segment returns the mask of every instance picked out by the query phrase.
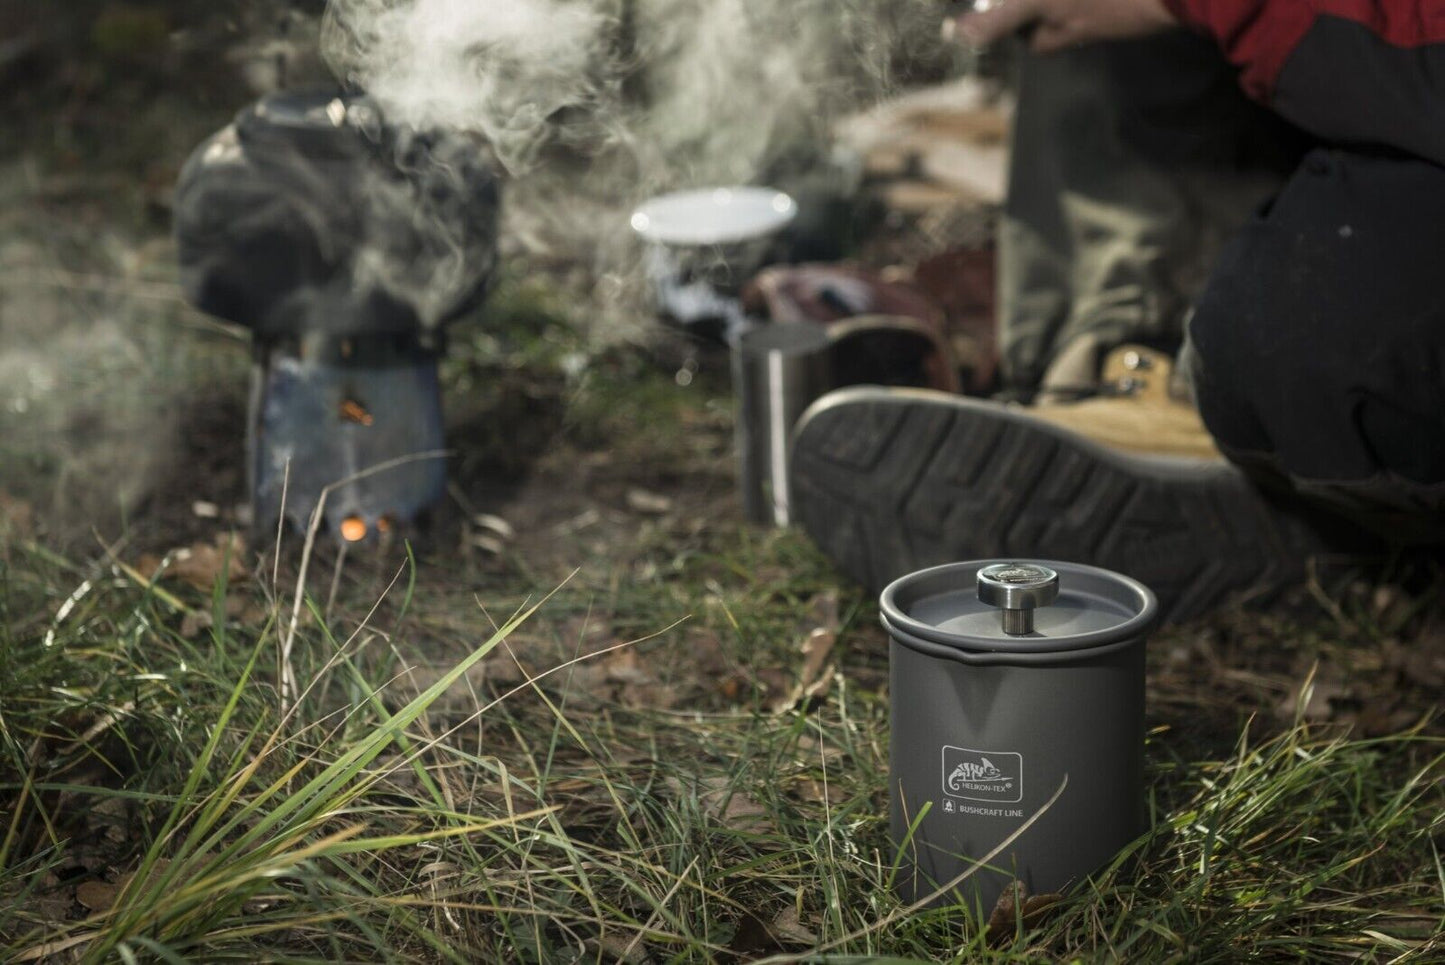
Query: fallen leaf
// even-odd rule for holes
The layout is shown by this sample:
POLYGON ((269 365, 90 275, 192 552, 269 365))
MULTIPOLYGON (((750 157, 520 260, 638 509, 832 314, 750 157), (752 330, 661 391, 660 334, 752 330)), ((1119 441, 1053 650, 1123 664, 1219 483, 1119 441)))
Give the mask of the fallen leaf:
POLYGON ((803 781, 799 784, 798 793, 805 800, 815 803, 821 803, 825 801, 830 804, 839 804, 848 796, 840 785, 810 778, 803 781))
POLYGON ((1395 640, 1387 640, 1382 650, 1385 666, 1397 671, 1406 682, 1432 689, 1445 688, 1445 652, 1440 645, 1440 638, 1424 635, 1407 645, 1395 640))
POLYGON ((30 536, 33 532, 34 522, 34 508, 27 502, 0 490, 0 534, 8 534, 23 538, 30 536))
POLYGON ((1375 738, 1396 734, 1410 727, 1418 718, 1421 712, 1398 705, 1372 702, 1366 704, 1355 716, 1355 722, 1364 737, 1375 738))
MULTIPOLYGON (((43 872, 29 898, 23 905, 25 914, 34 916, 36 920, 55 922, 66 920, 72 917, 75 900, 73 890, 61 884, 57 876, 52 872, 43 872)), ((11 905, 11 912, 20 911, 19 905, 11 905)))
POLYGON ((471 547, 492 556, 501 556, 506 548, 505 540, 489 535, 476 534, 468 537, 467 544, 471 547))
POLYGON ((1029 927, 1039 922, 1053 906, 1057 905, 1062 899, 1061 894, 1051 893, 1029 896, 1022 883, 1015 880, 1000 895, 988 919, 986 933, 988 942, 998 942, 1014 934, 1016 926, 1029 927))
POLYGON ((680 798, 691 791, 696 797, 699 809, 705 814, 719 820, 727 827, 738 830, 760 833, 774 830, 765 807, 752 798, 738 790, 725 776, 702 777, 689 787, 678 779, 669 779, 668 784, 680 798))
POLYGON ((472 522, 481 529, 489 531, 504 540, 512 540, 515 536, 515 529, 503 518, 493 514, 481 513, 472 517, 472 522))
POLYGON ((119 885, 101 881, 92 880, 81 883, 76 889, 76 900, 84 907, 93 912, 102 912, 110 910, 113 906, 120 890, 119 885))
POLYGON ((640 936, 629 937, 625 935, 608 933, 594 939, 588 939, 586 944, 593 945, 606 956, 600 960, 625 963, 625 965, 639 965, 650 960, 641 944, 640 936))
POLYGON ((209 611, 195 610, 187 610, 183 618, 179 630, 181 637, 188 640, 196 638, 201 632, 213 626, 213 617, 209 611))
POLYGON ((669 497, 639 488, 631 488, 626 494, 626 502, 628 507, 637 512, 652 515, 663 515, 672 510, 673 502, 669 497))
POLYGON ((807 612, 815 627, 831 631, 835 633, 841 628, 841 622, 839 608, 839 593, 835 588, 815 595, 810 599, 807 605, 807 612))
POLYGON ((753 674, 755 684, 762 690, 764 706, 774 712, 791 705, 789 699, 792 681, 791 676, 786 670, 778 667, 762 667, 753 674))
POLYGON ((741 673, 733 673, 723 678, 718 685, 718 693, 731 703, 738 703, 748 691, 748 681, 741 673))
POLYGON ((17 963, 46 960, 55 960, 60 953, 77 946, 91 941, 99 934, 98 930, 90 930, 61 939, 33 946, 18 953, 13 961, 17 963))
POLYGON ((835 631, 820 627, 813 630, 804 641, 801 648, 804 660, 797 684, 791 690, 785 699, 772 707, 776 711, 784 710, 804 703, 808 703, 823 696, 831 685, 836 668, 826 663, 837 642, 835 631))
POLYGON ((736 924, 734 935, 727 945, 734 953, 745 954, 773 951, 777 945, 767 925, 755 915, 745 912, 736 924))
POLYGON ((778 939, 790 942, 807 945, 816 945, 819 940, 817 934, 802 924, 798 909, 794 906, 787 906, 775 918, 772 924, 772 930, 778 939))
POLYGON ((811 632, 802 645, 802 652, 804 656, 804 663, 800 680, 802 686, 807 687, 819 678, 821 672, 837 641, 836 633, 832 630, 820 627, 811 632))
POLYGON ((610 654, 605 661, 606 679, 612 682, 628 684, 641 684, 650 682, 652 678, 643 668, 635 648, 629 647, 610 654))
POLYGON ((217 534, 213 543, 198 542, 189 547, 173 549, 167 555, 169 562, 162 571, 163 560, 152 555, 142 556, 134 568, 147 579, 153 579, 157 577, 181 579, 203 590, 210 590, 224 571, 229 584, 242 582, 251 576, 244 560, 246 548, 243 538, 237 533, 217 534))
POLYGON ((805 733, 798 736, 797 745, 801 762, 807 766, 821 761, 831 766, 835 762, 842 760, 847 754, 841 747, 820 741, 810 734, 805 733))
POLYGON ((1342 701, 1350 695, 1350 689, 1344 682, 1316 675, 1313 679, 1307 678, 1291 689, 1276 708, 1280 718, 1291 719, 1297 714, 1307 722, 1320 723, 1331 720, 1335 713, 1332 702, 1342 701))

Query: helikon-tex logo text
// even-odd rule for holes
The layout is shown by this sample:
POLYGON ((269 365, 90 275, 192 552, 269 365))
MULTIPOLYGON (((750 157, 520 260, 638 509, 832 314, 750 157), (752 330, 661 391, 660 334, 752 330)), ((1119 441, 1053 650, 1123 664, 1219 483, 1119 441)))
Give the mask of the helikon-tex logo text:
POLYGON ((951 797, 967 800, 1001 803, 1014 803, 1022 800, 1023 759, 1021 753, 1002 751, 987 751, 944 745, 942 749, 943 792, 951 797))

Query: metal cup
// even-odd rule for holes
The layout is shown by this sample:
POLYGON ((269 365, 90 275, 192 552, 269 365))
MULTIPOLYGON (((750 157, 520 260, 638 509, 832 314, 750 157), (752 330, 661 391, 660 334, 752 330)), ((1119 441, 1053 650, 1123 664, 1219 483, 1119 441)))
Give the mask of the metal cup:
POLYGON ((1144 642, 1158 619, 1158 604, 1147 587, 1117 573, 1079 564, 1033 561, 983 561, 951 564, 913 573, 890 584, 881 595, 882 620, 890 635, 890 773, 891 831, 899 852, 898 890, 906 902, 961 903, 985 917, 1011 879, 1033 894, 1063 891, 1094 873, 1143 831, 1144 642))
POLYGON ((759 325, 739 335, 733 342, 733 373, 737 407, 737 442, 742 500, 745 514, 751 521, 786 526, 790 520, 790 497, 787 467, 793 427, 808 405, 832 387, 828 334, 821 325, 805 323, 759 325))

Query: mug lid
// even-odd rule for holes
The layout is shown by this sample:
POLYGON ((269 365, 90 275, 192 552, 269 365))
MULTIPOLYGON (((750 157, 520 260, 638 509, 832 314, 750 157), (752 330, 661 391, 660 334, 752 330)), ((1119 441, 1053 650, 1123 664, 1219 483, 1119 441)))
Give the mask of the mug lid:
POLYGON ((1160 614, 1155 594, 1137 580, 1102 568, 1068 562, 1010 559, 953 563, 918 571, 895 580, 880 595, 883 625, 896 637, 909 637, 970 651, 1041 653, 1081 650, 1108 645, 1149 633, 1160 614))

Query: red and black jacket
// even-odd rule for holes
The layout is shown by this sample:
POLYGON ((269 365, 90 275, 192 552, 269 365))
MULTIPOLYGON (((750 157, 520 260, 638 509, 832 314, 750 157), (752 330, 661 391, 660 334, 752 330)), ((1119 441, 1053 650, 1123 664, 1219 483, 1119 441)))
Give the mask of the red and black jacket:
POLYGON ((1445 165, 1445 0, 1164 0, 1182 22, 1216 38, 1228 59, 1241 68, 1240 81, 1247 93, 1302 128, 1327 141, 1394 148, 1445 165))

